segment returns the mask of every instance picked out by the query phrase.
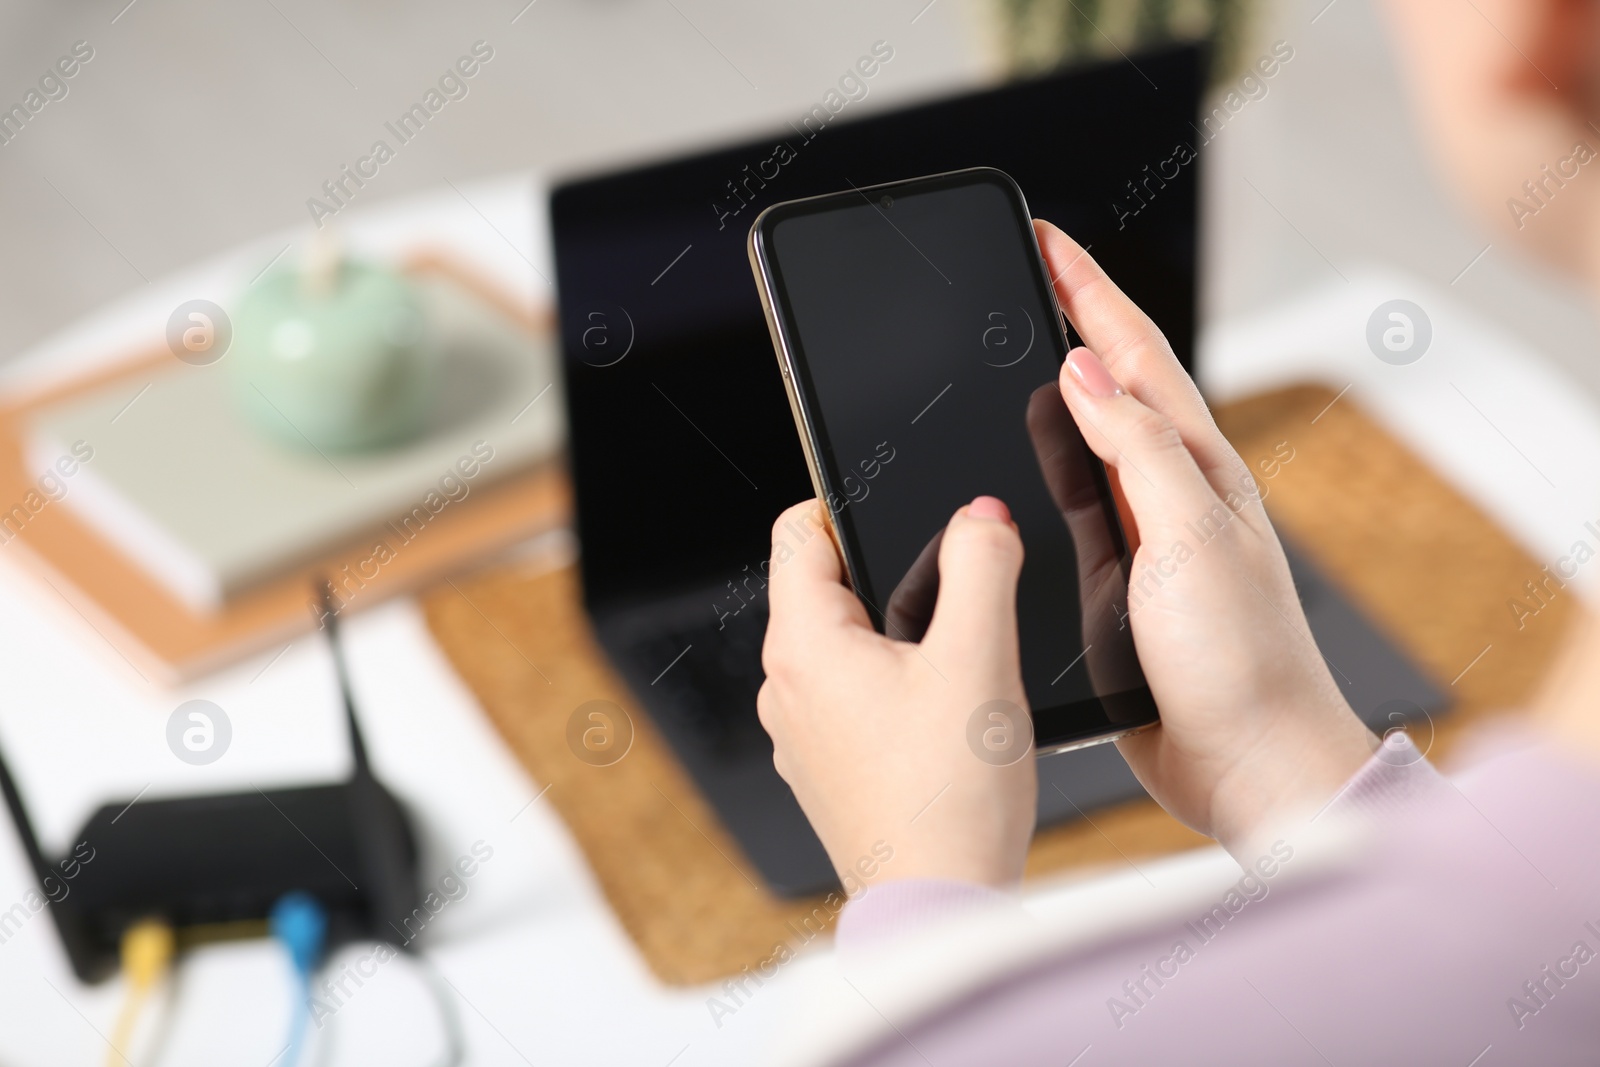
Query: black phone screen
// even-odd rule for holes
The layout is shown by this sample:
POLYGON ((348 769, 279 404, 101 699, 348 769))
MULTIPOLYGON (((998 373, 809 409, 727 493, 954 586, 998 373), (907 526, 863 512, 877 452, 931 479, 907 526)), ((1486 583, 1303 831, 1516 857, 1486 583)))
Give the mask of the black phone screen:
POLYGON ((798 401, 807 415, 825 492, 857 592, 880 631, 900 640, 921 640, 937 594, 937 550, 944 526, 957 508, 986 493, 1006 502, 1021 533, 1026 552, 1017 598, 1022 674, 1040 750, 1119 732, 1157 719, 1128 630, 1126 601, 1130 558, 1103 468, 1081 438, 1056 384, 1068 344, 1020 190, 1000 171, 976 169, 775 206, 758 219, 754 236, 790 356, 798 401))

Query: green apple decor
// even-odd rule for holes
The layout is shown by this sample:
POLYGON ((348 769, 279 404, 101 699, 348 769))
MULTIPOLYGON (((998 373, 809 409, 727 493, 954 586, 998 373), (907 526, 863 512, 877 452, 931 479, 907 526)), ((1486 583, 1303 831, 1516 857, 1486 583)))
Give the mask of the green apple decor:
POLYGON ((249 288, 236 308, 232 357, 227 361, 233 395, 241 409, 260 430, 289 447, 344 452, 376 449, 400 443, 416 435, 425 424, 437 374, 437 358, 421 303, 411 283, 396 273, 372 264, 343 259, 325 246, 314 249, 305 267, 269 273, 249 288))

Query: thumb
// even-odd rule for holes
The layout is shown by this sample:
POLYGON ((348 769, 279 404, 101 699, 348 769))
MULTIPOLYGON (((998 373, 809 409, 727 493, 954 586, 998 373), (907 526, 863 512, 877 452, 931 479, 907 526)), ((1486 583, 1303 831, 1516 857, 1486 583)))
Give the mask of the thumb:
POLYGON ((998 657, 1001 663, 1015 664, 1018 660, 1016 605, 1017 585, 1024 554, 1021 538, 1005 504, 994 497, 981 496, 958 511, 945 529, 938 556, 939 584, 937 600, 924 643, 956 655, 970 655, 975 651, 998 657))

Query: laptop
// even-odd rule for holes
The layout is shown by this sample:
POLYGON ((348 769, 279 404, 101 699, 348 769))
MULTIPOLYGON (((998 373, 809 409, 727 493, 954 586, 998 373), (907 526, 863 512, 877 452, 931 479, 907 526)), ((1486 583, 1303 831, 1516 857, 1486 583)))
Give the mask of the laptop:
MULTIPOLYGON (((1175 146, 1201 143, 1195 127, 1205 80, 1203 47, 1175 46, 1029 81, 858 118, 814 108, 766 137, 672 161, 565 181, 552 191, 550 206, 583 599, 600 643, 768 887, 782 895, 801 895, 837 885, 831 865, 788 788, 772 767, 772 747, 755 713, 768 600, 761 574, 773 520, 782 509, 813 494, 746 255, 745 236, 754 217, 769 203, 972 166, 999 167, 1019 181, 1033 212, 1072 233, 1161 327, 1187 368, 1196 340, 1197 166, 1172 166, 1175 146)), ((1357 709, 1381 717, 1395 698, 1437 708, 1439 695, 1296 554, 1294 564, 1318 640, 1333 638, 1357 709)), ((1113 746, 1105 745, 1041 759, 1039 819, 1044 826, 1145 794, 1113 746)))

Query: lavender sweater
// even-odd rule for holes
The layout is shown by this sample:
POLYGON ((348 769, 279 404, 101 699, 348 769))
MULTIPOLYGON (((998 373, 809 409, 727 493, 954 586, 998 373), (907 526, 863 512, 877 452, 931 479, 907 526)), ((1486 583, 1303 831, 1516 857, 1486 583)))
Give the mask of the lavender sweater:
MULTIPOLYGON (((1331 803, 1328 813, 1381 828, 1354 859, 1315 871, 1314 844, 1283 841, 1265 851, 1233 893, 1165 921, 1036 961, 919 1011, 898 1005, 879 1038, 840 1063, 877 1067, 1100 1067, 1107 1064, 1442 1065, 1600 1064, 1600 772, 1546 747, 1505 745, 1453 781, 1439 776, 1402 737, 1388 742, 1331 803), (1285 878, 1297 861, 1310 877, 1285 878)), ((978 909, 1013 909, 1019 923, 1031 922, 1011 898, 984 888, 951 882, 908 880, 880 884, 849 905, 841 916, 837 942, 846 979, 871 959, 903 950, 978 909)))

